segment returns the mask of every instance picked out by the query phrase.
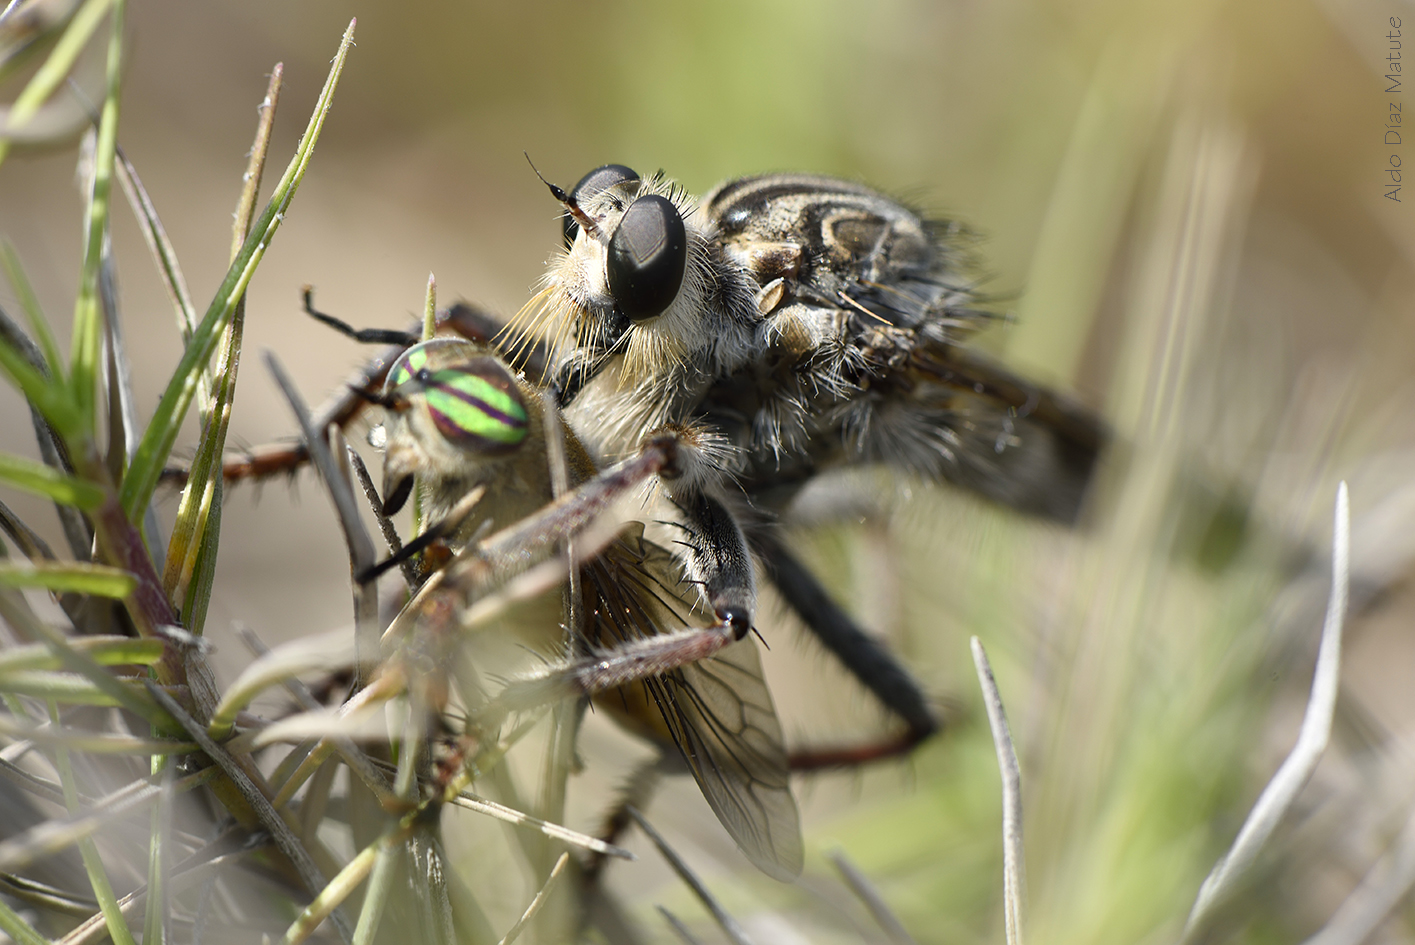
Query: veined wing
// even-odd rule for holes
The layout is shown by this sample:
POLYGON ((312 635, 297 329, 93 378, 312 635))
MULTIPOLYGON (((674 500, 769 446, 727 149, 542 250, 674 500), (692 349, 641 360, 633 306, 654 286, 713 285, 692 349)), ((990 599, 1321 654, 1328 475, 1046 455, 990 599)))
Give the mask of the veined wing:
MULTIPOLYGON (((718 818, 748 858, 768 875, 786 882, 802 871, 803 851, 798 812, 790 790, 788 761, 779 721, 762 673, 755 642, 750 637, 721 650, 714 656, 600 696, 595 703, 623 718, 631 727, 661 744, 675 744, 718 818)), ((631 526, 584 570, 588 631, 596 648, 609 648, 619 642, 714 622, 713 617, 684 578, 679 562, 669 552, 642 538, 642 526, 631 526)))

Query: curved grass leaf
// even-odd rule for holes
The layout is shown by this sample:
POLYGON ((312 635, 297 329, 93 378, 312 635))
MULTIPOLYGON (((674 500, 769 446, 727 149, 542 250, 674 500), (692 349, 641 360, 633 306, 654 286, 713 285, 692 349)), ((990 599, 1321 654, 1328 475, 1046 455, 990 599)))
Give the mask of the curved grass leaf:
POLYGON ((237 713, 264 689, 310 672, 328 672, 347 668, 355 661, 353 642, 345 630, 313 637, 298 639, 269 651, 256 660, 228 687, 210 721, 208 732, 213 739, 222 740, 230 733, 237 713))
POLYGON ((140 692, 120 682, 104 667, 98 664, 92 657, 73 646, 68 638, 35 618, 15 591, 5 588, 0 594, 0 615, 22 636, 32 640, 42 640, 52 652, 63 668, 82 675, 115 698, 123 707, 151 723, 170 728, 174 721, 157 706, 146 692, 140 692))
MULTIPOLYGON (((47 699, 63 705, 121 706, 122 702, 84 677, 75 673, 38 670, 13 672, 0 679, 0 692, 40 699, 47 699)), ((132 682, 119 683, 133 689, 132 682)))
MULTIPOLYGON (((160 659, 165 648, 162 641, 150 639, 136 639, 120 636, 77 637, 68 641, 71 648, 86 653, 100 666, 128 665, 151 665, 160 659)), ((0 681, 9 673, 37 670, 58 670, 62 665, 49 647, 42 644, 35 644, 12 648, 0 653, 0 681)))
POLYGON ((0 480, 22 490, 44 496, 62 504, 89 510, 97 508, 103 500, 105 494, 101 488, 93 484, 58 471, 46 465, 9 454, 0 453, 0 480))
POLYGON ((56 431, 66 438, 77 434, 83 429, 83 416, 66 385, 47 378, 30 364, 26 358, 5 339, 0 338, 0 367, 35 408, 52 424, 56 431))
POLYGON ((20 588, 42 588, 55 592, 75 592, 116 599, 125 599, 136 587, 138 579, 127 571, 103 565, 58 561, 52 562, 0 562, 0 586, 20 588))
MULTIPOLYGON (((112 0, 88 0, 74 16, 47 59, 16 99, 10 111, 8 126, 10 130, 18 129, 33 118, 43 104, 65 80, 72 70, 78 57, 100 23, 112 0)), ((9 148, 8 140, 0 139, 0 161, 4 160, 9 148)))

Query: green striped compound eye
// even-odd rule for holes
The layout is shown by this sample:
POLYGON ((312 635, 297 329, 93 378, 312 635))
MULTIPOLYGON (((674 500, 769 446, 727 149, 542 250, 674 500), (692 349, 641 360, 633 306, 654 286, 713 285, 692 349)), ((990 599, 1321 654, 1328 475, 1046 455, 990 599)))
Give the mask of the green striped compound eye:
POLYGON ((490 358, 480 358, 470 363, 429 371, 425 368, 414 376, 422 388, 428 411, 439 431, 447 440, 464 449, 481 454, 504 454, 516 450, 529 435, 529 418, 526 405, 514 380, 499 362, 490 358))
POLYGON ((508 369, 496 358, 476 355, 469 344, 433 341, 414 346, 395 363, 389 373, 385 390, 411 403, 420 396, 439 433, 452 444, 469 452, 484 455, 502 455, 515 451, 528 438, 530 425, 528 410, 520 390, 508 369))
POLYGON ((412 380, 418 374, 426 369, 429 361, 429 347, 425 344, 419 344, 408 350, 395 364, 388 374, 386 385, 386 390, 392 390, 402 386, 412 380))

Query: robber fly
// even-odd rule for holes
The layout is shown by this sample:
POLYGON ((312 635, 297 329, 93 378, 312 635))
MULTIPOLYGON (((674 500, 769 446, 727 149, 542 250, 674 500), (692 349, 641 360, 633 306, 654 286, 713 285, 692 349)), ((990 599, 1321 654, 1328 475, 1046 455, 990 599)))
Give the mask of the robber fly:
MULTIPOLYGON (((512 322, 510 347, 543 335, 557 350, 551 377, 572 425, 590 434, 590 446, 600 458, 620 457, 660 426, 693 422, 722 440, 714 461, 667 488, 688 537, 685 565, 703 585, 720 623, 750 625, 755 604, 751 548, 791 608, 910 728, 905 737, 879 753, 908 749, 938 726, 923 696, 902 667, 857 627, 773 534, 769 524, 812 477, 833 467, 872 462, 955 483, 1019 510, 1065 521, 1075 519, 1105 434, 1096 417, 1057 394, 1028 383, 961 346, 990 317, 977 290, 966 230, 954 223, 931 220, 872 189, 850 181, 801 173, 732 179, 696 200, 661 173, 645 178, 620 164, 591 170, 569 193, 548 184, 565 209, 565 249, 551 263, 543 289, 512 322)), ((826 753, 815 759, 822 764, 869 757, 826 753)))
MULTIPOLYGON (((635 523, 621 529, 597 554, 575 563, 578 615, 570 659, 511 682, 497 699, 510 707, 559 695, 587 696, 627 727, 683 759, 717 815, 744 853, 762 870, 783 881, 799 874, 803 857, 798 813, 789 788, 787 760, 781 730, 752 639, 672 663, 652 657, 660 644, 714 622, 698 588, 688 582, 676 557, 643 537, 643 528, 635 523)), ((385 513, 397 512, 412 492, 414 478, 421 482, 434 532, 462 551, 423 587, 393 627, 419 620, 439 594, 486 581, 487 571, 522 570, 554 545, 581 532, 614 496, 655 474, 669 477, 694 448, 690 430, 654 438, 643 452, 659 457, 651 464, 626 464, 601 474, 571 430, 560 432, 566 484, 574 489, 554 500, 554 477, 540 392, 485 349, 459 338, 439 338, 414 345, 391 364, 382 393, 368 396, 389 411, 385 459, 385 513)), ((537 648, 552 653, 563 644, 564 631, 552 620, 537 648)))
MULTIPOLYGON (((829 177, 789 174, 742 178, 719 185, 698 202, 661 174, 645 178, 619 164, 591 170, 569 193, 550 185, 565 208, 564 250, 551 262, 544 287, 492 343, 558 391, 568 419, 601 464, 625 456, 661 427, 690 424, 700 433, 702 462, 664 488, 683 535, 685 571, 703 587, 721 633, 744 637, 755 613, 755 561, 807 627, 907 726, 903 736, 878 746, 796 752, 791 766, 804 769, 854 763, 906 751, 935 731, 939 723, 920 688, 886 649, 862 631, 778 537, 773 527, 806 482, 832 468, 874 462, 958 484, 1012 508, 1062 521, 1075 520, 1107 433, 1094 415, 1056 393, 1032 384, 966 348, 966 338, 992 317, 976 287, 967 231, 955 223, 931 220, 869 187, 829 177)), ((256 468, 258 456, 228 465, 228 477, 256 468)), ((351 405, 347 398, 327 414, 342 417, 351 405)))

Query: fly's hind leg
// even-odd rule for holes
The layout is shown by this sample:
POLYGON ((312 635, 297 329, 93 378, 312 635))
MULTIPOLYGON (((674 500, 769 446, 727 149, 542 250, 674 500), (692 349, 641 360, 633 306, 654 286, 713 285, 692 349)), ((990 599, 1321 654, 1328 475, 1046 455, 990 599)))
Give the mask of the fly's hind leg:
POLYGON ((805 771, 860 764, 906 754, 940 729, 941 724, 918 683, 884 645, 869 634, 838 606, 809 570, 773 535, 760 529, 751 535, 751 544, 768 578, 809 630, 882 704, 905 723, 906 731, 894 739, 872 744, 792 751, 790 761, 792 770, 805 771))

